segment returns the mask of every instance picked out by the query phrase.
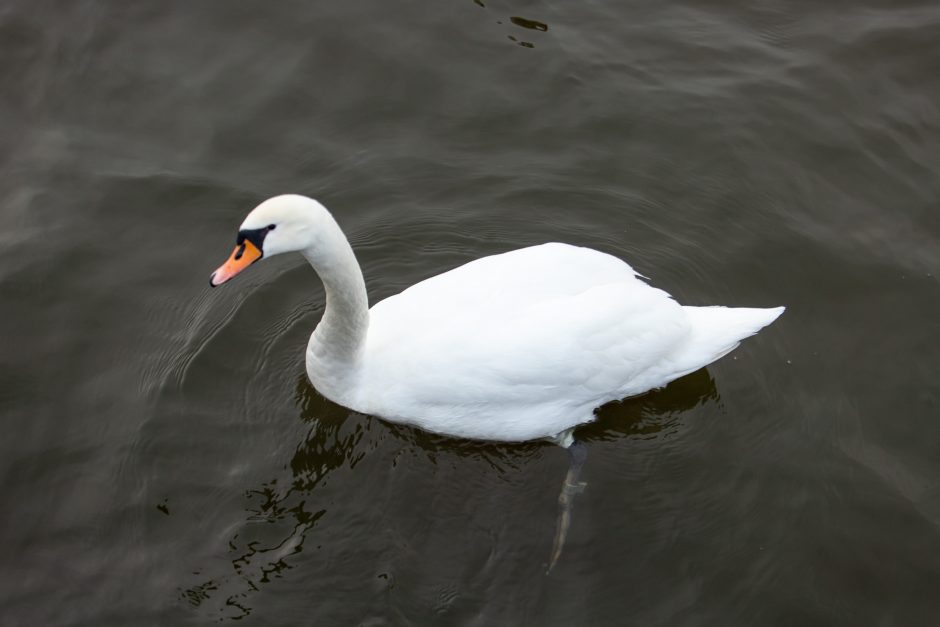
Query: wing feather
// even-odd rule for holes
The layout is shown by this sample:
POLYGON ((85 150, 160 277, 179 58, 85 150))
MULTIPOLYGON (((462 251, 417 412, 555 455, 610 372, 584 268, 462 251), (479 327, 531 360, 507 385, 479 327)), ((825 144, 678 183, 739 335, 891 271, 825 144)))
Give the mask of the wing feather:
MULTIPOLYGON (((385 408, 410 408, 428 415, 440 412, 434 420, 482 417, 507 420, 545 407, 545 413, 558 413, 559 404, 572 410, 627 396, 638 378, 689 336, 689 325, 682 308, 665 293, 637 279, 634 270, 617 258, 596 251, 559 244, 550 244, 480 259, 420 283, 374 306, 370 314, 366 376, 384 382, 380 394, 366 402, 380 416, 385 408)), ((422 417, 398 416, 420 424, 422 417)))

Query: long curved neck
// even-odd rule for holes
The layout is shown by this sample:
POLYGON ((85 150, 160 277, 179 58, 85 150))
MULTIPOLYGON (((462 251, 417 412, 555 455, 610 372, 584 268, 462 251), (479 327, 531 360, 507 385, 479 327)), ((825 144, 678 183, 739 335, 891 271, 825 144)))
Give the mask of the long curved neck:
MULTIPOLYGON (((301 252, 317 272, 325 286, 326 302, 324 314, 321 321, 313 333, 308 344, 307 365, 308 372, 318 387, 330 388, 333 384, 343 386, 346 378, 352 374, 359 361, 365 342, 369 321, 368 300, 364 281, 358 262, 348 241, 334 220, 327 214, 328 218, 321 221, 317 229, 317 242, 301 252)), ((320 389, 329 398, 331 389, 320 389)))

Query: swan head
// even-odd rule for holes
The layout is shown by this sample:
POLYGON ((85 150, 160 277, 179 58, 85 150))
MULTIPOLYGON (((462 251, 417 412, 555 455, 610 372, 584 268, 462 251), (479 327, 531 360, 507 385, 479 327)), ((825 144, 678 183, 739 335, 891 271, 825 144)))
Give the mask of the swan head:
POLYGON ((236 238, 236 246, 229 259, 210 275, 210 286, 215 287, 229 280, 260 259, 287 252, 301 251, 316 245, 319 223, 326 217, 331 219, 326 209, 318 202, 308 197, 297 195, 284 195, 271 198, 261 203, 250 212, 239 228, 236 238))

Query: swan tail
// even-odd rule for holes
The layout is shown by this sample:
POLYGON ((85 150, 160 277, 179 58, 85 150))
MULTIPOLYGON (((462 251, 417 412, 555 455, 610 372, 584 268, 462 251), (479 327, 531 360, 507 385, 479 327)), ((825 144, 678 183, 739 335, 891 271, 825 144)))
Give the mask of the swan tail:
POLYGON ((676 373, 673 379, 695 371, 721 358, 737 348, 742 340, 755 334, 760 330, 774 321, 785 311, 785 307, 767 308, 731 308, 720 306, 697 307, 683 306, 691 325, 691 336, 681 352, 675 356, 676 373))

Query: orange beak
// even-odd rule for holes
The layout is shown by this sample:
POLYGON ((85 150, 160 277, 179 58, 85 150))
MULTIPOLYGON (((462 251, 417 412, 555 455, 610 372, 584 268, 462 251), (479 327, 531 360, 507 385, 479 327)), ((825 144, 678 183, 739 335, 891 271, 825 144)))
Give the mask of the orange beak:
POLYGON ((210 286, 215 287, 231 279, 263 256, 263 253, 250 241, 246 239, 243 243, 237 246, 228 260, 214 272, 210 277, 210 286))

